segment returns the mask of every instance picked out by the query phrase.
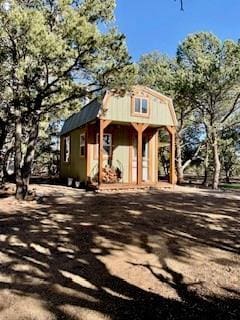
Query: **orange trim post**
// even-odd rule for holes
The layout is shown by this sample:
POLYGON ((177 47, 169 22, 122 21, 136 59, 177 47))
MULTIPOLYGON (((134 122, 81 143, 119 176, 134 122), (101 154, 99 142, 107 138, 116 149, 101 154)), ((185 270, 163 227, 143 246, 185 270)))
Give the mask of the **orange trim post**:
POLYGON ((86 133, 86 171, 87 183, 90 182, 91 182, 91 162, 93 159, 93 148, 92 146, 94 142, 93 140, 94 138, 93 134, 93 129, 92 125, 88 124, 87 126, 86 133))
POLYGON ((103 130, 108 126, 111 124, 112 120, 108 120, 102 119, 102 124, 103 130))
POLYGON ((159 129, 157 129, 155 135, 155 140, 156 146, 155 153, 156 151, 155 158, 155 168, 156 172, 155 175, 156 183, 158 183, 158 175, 159 159, 158 155, 159 149, 159 129))
POLYGON ((170 136, 171 145, 170 156, 170 182, 171 184, 175 184, 176 182, 175 163, 175 132, 174 128, 171 128, 171 133, 169 130, 170 136))
POLYGON ((142 132, 141 127, 139 127, 138 132, 138 137, 137 154, 137 183, 139 186, 142 182, 142 132))
POLYGON ((133 127, 134 127, 138 134, 138 138, 137 153, 137 183, 139 186, 142 182, 142 134, 145 129, 149 126, 148 124, 136 123, 131 123, 133 127))
POLYGON ((102 182, 102 178, 103 160, 103 132, 104 134, 103 120, 100 119, 99 124, 99 140, 98 157, 98 180, 99 186, 102 182))
POLYGON ((153 183, 156 183, 155 170, 154 164, 155 162, 155 157, 154 159, 155 151, 155 130, 152 128, 148 135, 149 139, 149 169, 148 167, 149 173, 149 181, 153 183))
POLYGON ((129 133, 130 131, 129 140, 129 172, 128 177, 129 183, 132 183, 132 179, 133 163, 133 131, 132 127, 129 127, 129 133))
POLYGON ((89 125, 87 125, 86 130, 86 171, 87 181, 89 180, 90 176, 90 142, 89 144, 90 140, 90 130, 89 125))

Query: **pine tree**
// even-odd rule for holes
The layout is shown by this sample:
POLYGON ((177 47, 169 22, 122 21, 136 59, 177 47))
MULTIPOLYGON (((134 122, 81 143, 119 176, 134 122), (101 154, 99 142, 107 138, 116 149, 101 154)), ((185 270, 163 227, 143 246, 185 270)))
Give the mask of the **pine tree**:
POLYGON ((81 97, 86 96, 90 97, 106 88, 124 88, 134 73, 134 69, 127 51, 124 36, 113 27, 115 0, 86 0, 82 1, 72 0, 12 0, 7 2, 3 2, 0 8, 0 55, 5 56, 5 79, 7 83, 8 93, 5 97, 5 102, 10 103, 14 115, 15 131, 15 160, 16 182, 16 198, 21 199, 26 197, 31 173, 34 154, 39 132, 39 123, 45 114, 62 108, 68 103, 78 102, 81 97))

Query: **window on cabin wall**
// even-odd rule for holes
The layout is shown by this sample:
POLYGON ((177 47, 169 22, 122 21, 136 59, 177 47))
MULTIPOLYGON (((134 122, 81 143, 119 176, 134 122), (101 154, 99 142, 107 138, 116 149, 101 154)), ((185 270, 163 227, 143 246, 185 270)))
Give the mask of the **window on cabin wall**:
POLYGON ((64 137, 64 162, 69 162, 70 160, 70 136, 66 136, 68 137, 64 137))
POLYGON ((134 112, 135 114, 144 115, 148 115, 149 111, 149 102, 147 98, 135 97, 134 100, 134 112))
MULTIPOLYGON (((108 133, 104 133, 103 138, 103 154, 104 158, 111 158, 112 156, 112 134, 108 133)), ((97 148, 96 153, 96 158, 98 158, 98 154, 99 138, 99 134, 97 134, 96 139, 97 148)))
POLYGON ((111 157, 112 153, 112 135, 110 134, 104 134, 103 137, 103 143, 104 155, 105 155, 109 157, 111 157))
POLYGON ((80 156, 83 157, 85 156, 86 142, 85 133, 81 134, 80 135, 80 156))

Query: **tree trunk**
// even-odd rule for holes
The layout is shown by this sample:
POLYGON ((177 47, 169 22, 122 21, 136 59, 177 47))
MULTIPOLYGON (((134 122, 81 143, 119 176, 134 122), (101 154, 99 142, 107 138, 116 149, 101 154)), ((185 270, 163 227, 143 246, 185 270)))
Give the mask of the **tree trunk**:
POLYGON ((187 167, 192 163, 193 159, 195 159, 198 155, 201 149, 202 145, 202 143, 200 143, 198 147, 192 157, 189 159, 183 164, 182 159, 182 155, 181 138, 180 140, 179 135, 180 134, 176 135, 176 157, 177 163, 176 167, 177 175, 177 183, 181 185, 182 184, 184 183, 184 172, 187 167))
POLYGON ((3 187, 4 183, 5 183, 4 170, 4 164, 3 159, 4 157, 2 151, 0 151, 1 155, 0 153, 0 188, 3 187))
POLYGON ((22 135, 22 131, 21 114, 20 110, 16 110, 15 115, 15 164, 16 184, 16 199, 21 200, 24 198, 23 193, 22 174, 21 170, 22 158, 22 150, 21 143, 22 135))
POLYGON ((231 183, 230 180, 230 175, 231 177, 230 170, 226 168, 225 168, 226 182, 226 183, 230 184, 231 183))
POLYGON ((177 180, 177 184, 181 185, 182 184, 184 183, 184 172, 182 164, 182 155, 181 142, 179 137, 179 133, 177 134, 176 135, 176 164, 177 180))
POLYGON ((23 198, 24 200, 28 194, 29 185, 31 174, 33 161, 34 161, 35 148, 37 141, 39 129, 39 117, 38 119, 37 117, 33 119, 31 130, 29 136, 27 148, 26 153, 24 159, 24 163, 21 169, 22 184, 22 188, 23 198))
POLYGON ((160 156, 164 172, 164 173, 166 177, 169 173, 169 162, 166 158, 164 152, 164 150, 163 152, 161 147, 160 149, 160 156))
POLYGON ((6 122, 1 119, 0 120, 0 128, 1 126, 0 131, 1 132, 0 139, 0 151, 1 151, 5 143, 7 135, 7 122, 6 122))
POLYGON ((221 165, 219 157, 219 153, 218 142, 217 135, 215 130, 214 128, 212 135, 213 148, 214 164, 213 180, 212 184, 212 188, 214 189, 218 189, 220 177, 221 165))
POLYGON ((4 183, 4 157, 5 159, 4 155, 3 148, 6 141, 7 133, 7 123, 1 119, 0 120, 0 124, 1 128, 0 129, 1 133, 0 138, 0 188, 4 183))
POLYGON ((206 152, 204 162, 204 179, 202 183, 203 186, 207 187, 208 185, 208 179, 209 163, 209 144, 210 143, 206 142, 206 152))

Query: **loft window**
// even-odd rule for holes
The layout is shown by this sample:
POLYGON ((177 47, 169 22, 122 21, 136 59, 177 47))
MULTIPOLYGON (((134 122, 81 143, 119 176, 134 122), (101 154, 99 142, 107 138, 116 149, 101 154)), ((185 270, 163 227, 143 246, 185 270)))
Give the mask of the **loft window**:
POLYGON ((134 113, 145 115, 149 114, 148 113, 148 99, 144 98, 142 98, 136 97, 134 101, 134 113))
POLYGON ((68 136, 64 138, 64 162, 69 162, 70 160, 70 136, 68 136))
MULTIPOLYGON (((106 133, 103 136, 103 153, 104 157, 111 157, 112 155, 112 134, 106 133)), ((96 140, 98 146, 99 144, 99 134, 97 134, 97 138, 96 140)))
POLYGON ((85 137, 85 133, 81 134, 80 135, 80 156, 83 157, 85 156, 85 148, 86 142, 85 137))

